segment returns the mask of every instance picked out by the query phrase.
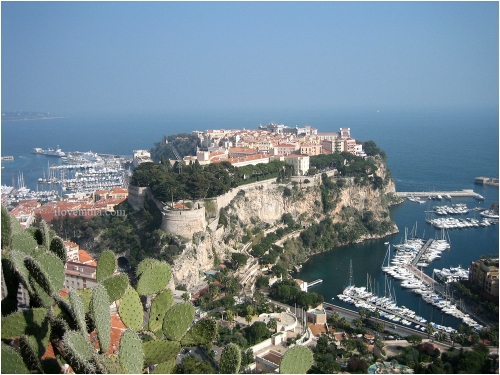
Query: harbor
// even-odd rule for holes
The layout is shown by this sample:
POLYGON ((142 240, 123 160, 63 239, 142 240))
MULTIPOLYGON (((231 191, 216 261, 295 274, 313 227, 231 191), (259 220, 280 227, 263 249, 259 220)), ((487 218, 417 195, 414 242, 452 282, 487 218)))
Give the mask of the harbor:
POLYGON ((441 200, 443 197, 448 196, 451 198, 456 197, 471 197, 475 198, 479 200, 484 200, 483 196, 477 193, 475 193, 473 189, 465 189, 457 191, 431 191, 423 192, 425 191, 417 192, 396 192, 397 196, 402 198, 415 197, 441 200))

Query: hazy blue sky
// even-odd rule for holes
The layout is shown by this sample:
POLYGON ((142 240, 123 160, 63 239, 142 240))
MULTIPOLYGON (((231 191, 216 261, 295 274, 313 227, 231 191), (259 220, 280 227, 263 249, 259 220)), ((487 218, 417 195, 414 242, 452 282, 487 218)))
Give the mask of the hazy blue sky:
POLYGON ((1 2, 1 59, 2 111, 21 110, 48 111, 57 113, 86 112, 159 112, 175 110, 221 110, 267 108, 302 108, 306 109, 339 107, 368 108, 435 106, 498 106, 499 58, 498 2, 488 2, 194 2, 1 2))

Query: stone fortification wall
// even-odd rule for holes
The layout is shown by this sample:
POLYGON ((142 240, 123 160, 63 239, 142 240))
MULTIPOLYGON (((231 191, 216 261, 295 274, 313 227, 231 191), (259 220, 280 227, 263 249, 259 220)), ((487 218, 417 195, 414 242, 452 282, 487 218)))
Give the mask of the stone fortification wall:
POLYGON ((151 194, 151 191, 149 187, 141 187, 130 185, 128 189, 129 193, 128 198, 128 202, 132 207, 133 209, 137 211, 141 209, 144 205, 145 197, 147 194, 151 194))
POLYGON ((205 231, 207 225, 205 217, 205 207, 201 207, 193 210, 173 210, 165 209, 161 212, 163 216, 162 220, 161 229, 167 233, 182 236, 186 238, 191 239, 194 233, 201 231, 205 231))

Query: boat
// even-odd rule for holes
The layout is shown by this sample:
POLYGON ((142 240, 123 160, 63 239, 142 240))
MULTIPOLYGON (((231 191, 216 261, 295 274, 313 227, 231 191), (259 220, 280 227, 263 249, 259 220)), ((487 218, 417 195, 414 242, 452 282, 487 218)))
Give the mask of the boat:
POLYGON ((63 157, 66 156, 66 153, 61 150, 60 148, 54 149, 49 148, 46 150, 45 150, 41 148, 33 148, 30 153, 35 154, 39 154, 47 156, 63 157))

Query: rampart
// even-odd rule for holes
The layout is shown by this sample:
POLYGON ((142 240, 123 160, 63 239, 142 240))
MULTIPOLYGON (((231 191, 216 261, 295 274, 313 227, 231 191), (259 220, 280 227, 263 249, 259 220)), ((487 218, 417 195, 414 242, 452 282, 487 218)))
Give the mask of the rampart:
POLYGON ((128 202, 132 207, 132 208, 136 211, 140 210, 144 205, 145 197, 147 194, 151 194, 151 191, 149 187, 141 187, 130 185, 128 189, 129 193, 128 198, 128 202))
POLYGON ((179 210, 163 209, 162 213, 163 217, 162 218, 161 229, 167 233, 182 236, 191 239, 193 234, 200 231, 205 231, 207 225, 205 217, 205 207, 201 207, 193 210, 179 210))

